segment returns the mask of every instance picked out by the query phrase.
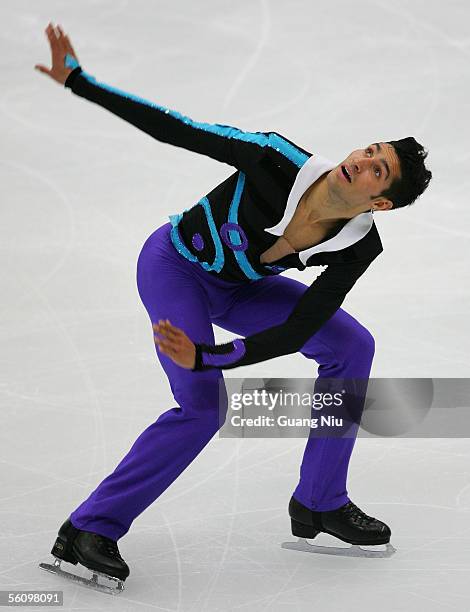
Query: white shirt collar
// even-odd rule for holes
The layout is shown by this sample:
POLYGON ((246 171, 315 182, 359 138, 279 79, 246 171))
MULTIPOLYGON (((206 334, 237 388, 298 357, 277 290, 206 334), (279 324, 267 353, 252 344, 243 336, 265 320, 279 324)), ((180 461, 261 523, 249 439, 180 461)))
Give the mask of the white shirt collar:
MULTIPOLYGON (((335 163, 317 154, 311 156, 299 171, 289 194, 283 217, 277 225, 265 229, 265 231, 278 236, 282 235, 293 216, 300 199, 307 189, 322 175, 336 167, 335 163)), ((373 213, 369 211, 357 215, 348 221, 337 235, 330 239, 303 251, 298 252, 300 261, 305 265, 309 257, 316 253, 327 251, 334 251, 343 249, 359 241, 368 233, 373 223, 373 213)))

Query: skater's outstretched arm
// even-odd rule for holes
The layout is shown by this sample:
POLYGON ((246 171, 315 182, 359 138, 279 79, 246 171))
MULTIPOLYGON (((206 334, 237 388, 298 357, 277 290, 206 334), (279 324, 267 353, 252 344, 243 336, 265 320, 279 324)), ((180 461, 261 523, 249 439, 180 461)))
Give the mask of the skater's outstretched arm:
POLYGON ((101 106, 158 140, 202 154, 235 167, 241 170, 248 171, 253 164, 260 160, 268 149, 272 149, 283 155, 293 164, 300 167, 308 157, 306 152, 275 132, 246 132, 231 126, 198 122, 175 111, 144 99, 138 96, 97 81, 94 77, 83 71, 69 40, 59 25, 56 29, 50 23, 46 30, 52 53, 52 70, 38 64, 36 68, 71 90, 77 95, 101 106))
POLYGON ((329 320, 342 304, 347 294, 373 261, 372 260, 330 264, 304 293, 285 322, 244 338, 239 338, 223 344, 211 345, 194 343, 178 328, 166 325, 154 325, 154 330, 164 336, 163 344, 160 337, 156 337, 155 341, 160 350, 165 353, 181 366, 196 371, 216 368, 221 369, 230 369, 271 359, 283 355, 298 352, 307 341, 329 320))

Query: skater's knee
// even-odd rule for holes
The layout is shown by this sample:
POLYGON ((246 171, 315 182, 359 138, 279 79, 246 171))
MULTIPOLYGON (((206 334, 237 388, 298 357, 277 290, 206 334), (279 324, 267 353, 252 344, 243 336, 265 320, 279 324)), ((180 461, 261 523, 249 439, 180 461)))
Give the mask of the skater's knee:
POLYGON ((328 355, 325 359, 325 364, 332 365, 346 364, 359 359, 363 363, 372 362, 375 351, 375 341, 373 336, 369 330, 352 317, 341 325, 340 329, 336 328, 334 334, 327 338, 328 355))
POLYGON ((357 322, 349 328, 348 332, 345 336, 341 349, 341 356, 343 361, 348 361, 352 359, 357 359, 359 355, 362 361, 372 361, 375 353, 375 340, 371 332, 365 327, 357 322))
POLYGON ((358 324, 355 329, 353 335, 353 343, 355 346, 356 350, 358 349, 366 352, 368 356, 373 356, 375 352, 375 340, 373 335, 367 328, 360 324, 358 324))
POLYGON ((223 424, 226 415, 228 403, 227 391, 223 377, 211 375, 212 376, 197 376, 185 381, 185 383, 178 385, 173 388, 174 397, 186 414, 190 414, 195 418, 203 420, 212 427, 216 427, 217 422, 223 424))

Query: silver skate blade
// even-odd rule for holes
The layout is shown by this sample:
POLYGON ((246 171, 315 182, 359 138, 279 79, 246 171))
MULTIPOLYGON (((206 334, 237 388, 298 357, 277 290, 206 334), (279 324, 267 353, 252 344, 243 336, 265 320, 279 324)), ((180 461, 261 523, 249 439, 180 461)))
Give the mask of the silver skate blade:
POLYGON ((44 570, 57 575, 80 585, 106 594, 117 595, 121 593, 124 589, 123 581, 94 570, 89 570, 93 574, 91 579, 87 579, 77 575, 65 571, 60 568, 60 562, 55 561, 54 565, 46 563, 40 563, 39 567, 44 570), (98 583, 98 575, 110 580, 116 581, 118 585, 114 588, 98 583))
POLYGON ((285 542, 280 545, 285 549, 294 550, 311 553, 351 557, 380 558, 390 558, 397 550, 389 543, 384 545, 366 546, 352 545, 345 547, 322 546, 311 544, 304 538, 299 538, 297 542, 285 542), (386 546, 384 550, 376 550, 380 547, 386 546))

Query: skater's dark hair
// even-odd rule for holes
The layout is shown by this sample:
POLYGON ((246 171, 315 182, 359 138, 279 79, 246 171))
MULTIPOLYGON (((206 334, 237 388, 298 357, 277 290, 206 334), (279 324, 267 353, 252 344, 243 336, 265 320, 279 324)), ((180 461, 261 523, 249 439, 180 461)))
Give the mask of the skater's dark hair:
POLYGON ((380 195, 392 201, 394 209, 401 208, 413 204, 418 197, 423 193, 428 186, 432 176, 431 171, 425 167, 424 162, 428 153, 421 144, 416 141, 414 137, 408 137, 400 140, 386 141, 393 146, 399 159, 401 172, 401 178, 396 178, 388 189, 383 191, 380 195))

